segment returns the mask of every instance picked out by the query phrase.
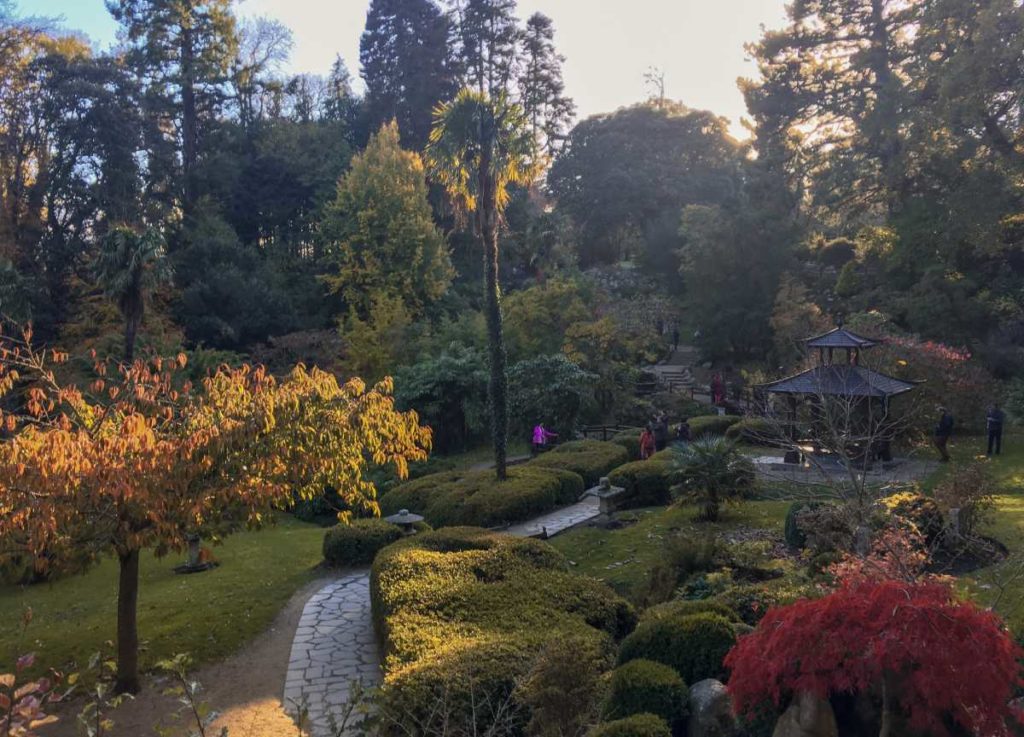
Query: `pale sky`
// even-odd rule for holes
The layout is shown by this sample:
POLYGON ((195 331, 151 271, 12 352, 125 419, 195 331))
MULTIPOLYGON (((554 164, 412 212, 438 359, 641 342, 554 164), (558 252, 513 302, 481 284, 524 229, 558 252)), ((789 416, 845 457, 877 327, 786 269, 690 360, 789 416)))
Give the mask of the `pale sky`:
MULTIPOLYGON (((745 136, 739 123, 746 110, 735 82, 739 76, 754 76, 756 69, 746 58, 742 45, 759 37, 761 24, 774 29, 783 24, 785 0, 518 0, 519 11, 524 18, 538 10, 554 19, 557 47, 566 58, 564 73, 568 93, 576 100, 579 117, 610 111, 648 97, 643 74, 652 65, 663 70, 667 96, 693 107, 707 109, 730 119, 734 134, 745 136)), ((369 0, 242 0, 238 6, 239 15, 272 16, 292 29, 295 41, 289 70, 326 74, 336 54, 341 54, 354 76, 358 76, 358 48, 369 0)), ((82 30, 103 49, 114 40, 115 28, 102 0, 19 0, 21 13, 63 17, 66 28, 82 30)))

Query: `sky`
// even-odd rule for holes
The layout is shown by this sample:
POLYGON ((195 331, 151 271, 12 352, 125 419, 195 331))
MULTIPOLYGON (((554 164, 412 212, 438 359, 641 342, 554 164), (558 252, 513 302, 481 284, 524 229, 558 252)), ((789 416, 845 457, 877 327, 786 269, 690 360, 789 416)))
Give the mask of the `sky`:
MULTIPOLYGON (((557 49, 565 56, 564 75, 568 94, 574 98, 581 118, 637 102, 649 96, 643 74, 653 66, 664 74, 666 96, 694 108, 707 109, 729 118, 734 135, 745 137, 740 121, 746 110, 736 84, 737 78, 755 76, 757 70, 744 53, 743 44, 759 38, 761 25, 775 29, 783 24, 785 0, 519 0, 519 12, 524 18, 539 10, 554 19, 557 49)), ((282 21, 295 35, 289 71, 326 74, 336 55, 340 53, 355 76, 358 72, 358 48, 369 0, 241 0, 237 8, 241 16, 268 16, 282 21)), ((115 41, 116 26, 105 9, 104 0, 19 0, 21 13, 62 18, 64 27, 84 32, 101 49, 115 41)))

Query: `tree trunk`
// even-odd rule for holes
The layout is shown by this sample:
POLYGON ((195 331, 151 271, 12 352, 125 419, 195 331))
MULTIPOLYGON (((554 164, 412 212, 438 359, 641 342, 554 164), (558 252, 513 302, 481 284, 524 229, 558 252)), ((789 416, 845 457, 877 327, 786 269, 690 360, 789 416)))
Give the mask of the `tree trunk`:
POLYGON ((130 318, 126 320, 124 338, 124 361, 126 365, 131 365, 134 360, 134 353, 139 325, 139 321, 130 318))
POLYGON ((892 691, 892 684, 889 675, 885 674, 882 680, 882 697, 881 724, 879 737, 893 737, 893 723, 895 706, 892 691))
POLYGON ((193 190, 191 178, 197 158, 198 117, 195 95, 195 58, 192 28, 184 28, 181 37, 181 74, 182 120, 183 202, 185 215, 190 215, 193 202, 193 190))
POLYGON ((138 659, 137 600, 139 577, 139 550, 134 550, 124 554, 119 554, 120 569, 119 574, 117 627, 117 674, 115 688, 117 693, 138 693, 140 689, 138 659))
POLYGON ((506 356, 504 345, 499 293, 497 204, 494 177, 490 174, 493 132, 484 130, 480 138, 484 144, 479 174, 480 198, 478 205, 478 221, 483 242, 485 285, 485 314, 488 333, 490 373, 488 391, 490 404, 496 475, 499 480, 507 479, 507 434, 508 430, 506 356))

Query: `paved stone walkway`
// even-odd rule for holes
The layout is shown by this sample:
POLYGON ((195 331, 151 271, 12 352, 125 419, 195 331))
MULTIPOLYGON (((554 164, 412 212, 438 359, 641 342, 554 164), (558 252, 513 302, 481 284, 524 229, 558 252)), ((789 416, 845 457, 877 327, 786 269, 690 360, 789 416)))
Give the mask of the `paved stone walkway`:
POLYGON ((599 515, 599 499, 595 497, 587 497, 579 502, 526 522, 509 527, 505 532, 512 535, 523 537, 550 537, 593 518, 599 515))
POLYGON ((369 570, 358 570, 328 584, 311 597, 305 605, 293 642, 284 691, 284 704, 286 711, 294 716, 305 706, 312 737, 331 737, 330 716, 340 721, 346 704, 349 700, 351 683, 357 680, 368 686, 376 686, 381 680, 380 658, 372 624, 369 588, 369 570))
MULTIPOLYGON (((380 657, 372 625, 368 570, 357 570, 328 584, 311 597, 305 605, 293 642, 284 690, 285 711, 295 716, 305 704, 312 737, 333 737, 330 727, 330 717, 340 720, 350 696, 352 682, 358 680, 368 687, 379 685, 381 678, 380 657)), ((599 515, 599 499, 588 497, 575 504, 507 529, 507 534, 525 537, 556 534, 599 515)))

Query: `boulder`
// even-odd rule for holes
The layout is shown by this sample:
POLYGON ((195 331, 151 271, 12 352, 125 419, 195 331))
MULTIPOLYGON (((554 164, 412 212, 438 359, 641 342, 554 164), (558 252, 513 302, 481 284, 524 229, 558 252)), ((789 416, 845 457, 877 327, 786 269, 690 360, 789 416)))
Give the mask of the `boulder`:
POLYGON ((691 685, 689 692, 689 715, 687 727, 687 737, 737 737, 739 730, 731 699, 724 685, 719 681, 712 679, 706 679, 691 685))
POLYGON ((838 737, 838 730, 834 713, 829 703, 809 693, 802 693, 792 705, 785 711, 776 724, 772 737, 838 737))

